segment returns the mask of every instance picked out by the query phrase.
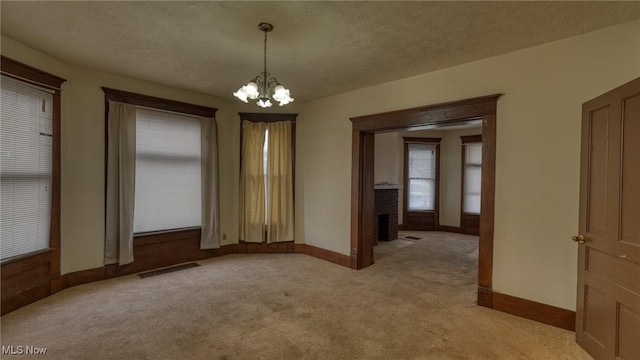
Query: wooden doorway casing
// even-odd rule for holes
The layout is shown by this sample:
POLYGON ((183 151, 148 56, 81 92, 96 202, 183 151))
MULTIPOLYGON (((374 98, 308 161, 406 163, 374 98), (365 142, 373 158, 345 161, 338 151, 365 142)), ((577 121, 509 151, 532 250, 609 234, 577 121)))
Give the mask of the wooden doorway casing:
POLYGON ((352 124, 352 180, 351 203, 351 268, 360 269, 373 264, 374 210, 374 136, 376 132, 401 131, 423 126, 449 123, 469 119, 482 119, 483 151, 482 157, 483 165, 479 245, 478 278, 478 305, 492 308, 492 287, 495 187, 496 123, 497 101, 501 94, 487 96, 395 111, 355 117, 351 118, 352 124))

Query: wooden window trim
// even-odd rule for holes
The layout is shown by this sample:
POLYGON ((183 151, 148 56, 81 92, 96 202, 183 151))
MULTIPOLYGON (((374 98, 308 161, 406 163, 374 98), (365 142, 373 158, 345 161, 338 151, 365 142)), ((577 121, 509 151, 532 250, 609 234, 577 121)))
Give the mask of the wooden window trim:
MULTIPOLYGON (((109 108, 108 101, 115 101, 148 108, 208 118, 213 118, 218 109, 204 106, 146 95, 114 89, 106 87, 101 87, 105 95, 105 188, 104 193, 106 206, 107 184, 107 165, 108 143, 108 122, 109 108)), ((193 230, 200 230, 201 226, 185 228, 160 230, 134 234, 133 238, 136 243, 145 239, 152 242, 157 238, 171 234, 176 237, 184 235, 192 234, 193 230)), ((105 224, 106 222, 106 212, 105 214, 105 224)))
POLYGON ((461 142, 463 145, 469 143, 481 143, 482 141, 482 135, 471 135, 469 136, 460 136, 461 140, 461 142))
POLYGON ((442 138, 405 137, 403 137, 404 147, 404 181, 405 191, 403 191, 404 195, 403 208, 403 223, 405 227, 408 223, 408 213, 433 213, 435 218, 434 223, 435 230, 439 225, 439 199, 440 177, 440 146, 442 138), (408 208, 409 194, 409 185, 408 168, 409 164, 408 153, 408 144, 415 143, 436 144, 436 155, 435 153, 436 163, 435 190, 434 199, 434 210, 411 210, 408 208))
POLYGON ((45 72, 33 67, 3 56, 0 56, 1 60, 1 65, 0 65, 2 74, 9 76, 15 79, 32 83, 56 91, 60 91, 60 87, 67 80, 49 73, 45 72))
POLYGON ((53 91, 53 110, 52 117, 53 133, 52 156, 52 189, 49 248, 24 254, 8 259, 0 267, 2 281, 2 301, 1 310, 2 314, 51 294, 56 291, 53 281, 60 276, 60 263, 61 251, 60 228, 61 175, 61 86, 66 80, 62 78, 6 57, 0 56, 0 66, 2 74, 24 82, 31 83, 53 91), (17 282, 13 281, 18 275, 22 275, 28 271, 35 275, 26 281, 17 282), (36 298, 28 293, 38 293, 36 298))
POLYGON ((298 114, 292 113, 253 113, 239 112, 240 120, 246 120, 252 122, 259 122, 268 123, 284 121, 290 121, 295 125, 298 114))
POLYGON ((443 138, 436 138, 416 137, 403 137, 404 142, 407 143, 427 143, 440 144, 442 139, 443 138))
POLYGON ((472 224, 479 223, 480 214, 465 212, 464 209, 465 187, 466 177, 466 157, 465 144, 478 143, 482 143, 482 135, 472 135, 468 136, 460 136, 461 140, 461 186, 460 209, 460 228, 463 233, 473 235, 478 235, 479 230, 472 224))
POLYGON ((482 143, 482 135, 471 135, 469 136, 460 136, 461 142, 461 201, 461 205, 460 209, 461 213, 461 222, 464 215, 475 215, 479 216, 479 214, 471 213, 464 212, 465 180, 466 182, 466 153, 464 145, 471 143, 482 143))
MULTIPOLYGON (((108 100, 120 102, 155 109, 169 111, 203 117, 213 118, 218 109, 214 108, 167 99, 156 97, 104 87, 101 88, 105 94, 105 104, 108 104, 108 100)), ((108 113, 108 106, 106 106, 105 112, 108 113)))

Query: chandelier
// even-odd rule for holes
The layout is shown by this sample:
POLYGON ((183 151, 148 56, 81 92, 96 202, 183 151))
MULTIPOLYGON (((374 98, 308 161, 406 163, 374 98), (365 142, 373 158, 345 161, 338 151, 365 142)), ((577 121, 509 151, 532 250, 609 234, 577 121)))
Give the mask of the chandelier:
POLYGON ((281 107, 295 100, 290 95, 290 90, 286 88, 275 79, 267 70, 267 34, 273 30, 273 25, 266 23, 260 23, 257 28, 264 33, 264 71, 238 90, 232 94, 242 101, 247 103, 249 99, 254 100, 258 98, 257 105, 264 108, 272 107, 271 99, 277 101, 281 107))

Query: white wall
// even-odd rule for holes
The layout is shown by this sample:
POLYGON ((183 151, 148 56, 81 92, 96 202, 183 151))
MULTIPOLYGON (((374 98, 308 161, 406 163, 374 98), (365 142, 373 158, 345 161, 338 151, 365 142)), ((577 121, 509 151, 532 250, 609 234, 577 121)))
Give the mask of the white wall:
POLYGON ((375 153, 374 176, 374 182, 379 183, 386 182, 394 184, 402 184, 403 176, 403 167, 402 138, 397 131, 392 133, 380 133, 375 135, 375 153))
POLYGON ((346 254, 350 253, 351 136, 351 117, 500 93, 504 94, 498 101, 497 132, 496 207, 493 286, 496 291, 568 309, 575 309, 577 247, 570 239, 578 227, 579 156, 581 104, 640 75, 640 20, 566 39, 422 75, 358 90, 310 102, 305 105, 298 121, 298 170, 304 174, 297 178, 298 194, 304 197, 303 205, 297 209, 304 214, 304 241, 308 244, 346 254))
MULTIPOLYGON (((403 185, 403 141, 399 132, 393 132, 391 133, 383 133, 375 134, 375 146, 374 150, 375 154, 374 173, 374 183, 386 183, 403 185)), ((398 224, 403 224, 403 212, 404 188, 398 189, 398 224)))

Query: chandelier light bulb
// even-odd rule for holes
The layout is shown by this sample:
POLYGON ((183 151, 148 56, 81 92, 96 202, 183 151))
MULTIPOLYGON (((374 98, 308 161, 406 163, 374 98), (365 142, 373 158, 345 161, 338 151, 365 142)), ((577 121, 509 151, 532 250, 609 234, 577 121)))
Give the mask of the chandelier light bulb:
POLYGON ((254 82, 252 81, 243 86, 243 91, 247 94, 248 98, 252 99, 256 99, 260 96, 259 91, 258 85, 254 82))
POLYGON ((247 94, 244 90, 245 86, 244 86, 237 91, 233 93, 234 96, 240 100, 246 103, 248 103, 248 98, 247 100, 248 95, 247 94))
POLYGON ((272 104, 268 98, 260 98, 257 103, 257 105, 263 108, 267 108, 272 106, 272 104))
POLYGON ((280 97, 284 96, 287 90, 280 84, 278 84, 274 89, 274 100, 276 97, 280 97))
POLYGON ((280 84, 279 83, 276 87, 275 85, 273 99, 279 102, 279 105, 282 106, 287 104, 293 101, 294 99, 290 97, 290 91, 280 84))

